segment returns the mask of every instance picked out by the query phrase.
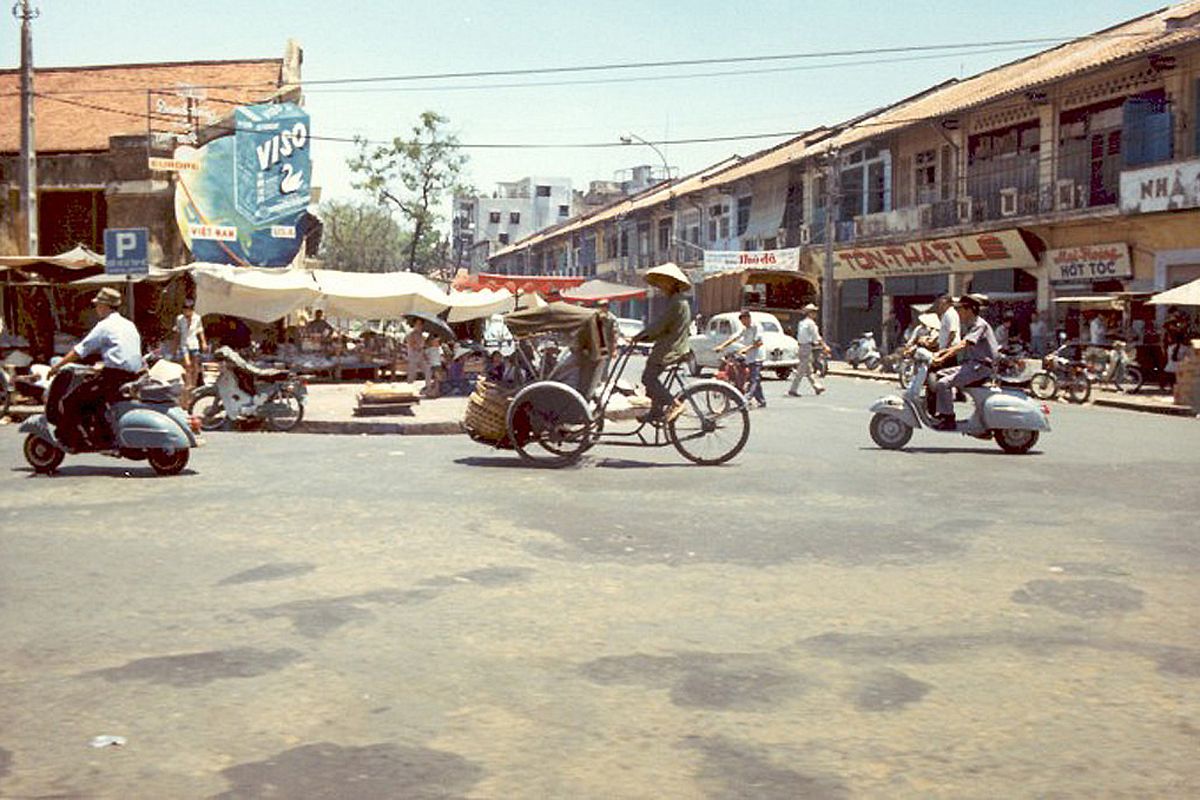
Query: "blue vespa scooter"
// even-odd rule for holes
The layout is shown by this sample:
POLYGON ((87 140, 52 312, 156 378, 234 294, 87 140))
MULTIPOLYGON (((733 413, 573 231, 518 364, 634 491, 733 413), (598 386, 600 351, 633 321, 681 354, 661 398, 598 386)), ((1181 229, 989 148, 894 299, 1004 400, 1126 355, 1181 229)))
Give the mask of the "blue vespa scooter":
POLYGON ((65 367, 55 376, 46 393, 46 413, 34 416, 23 422, 19 430, 27 435, 24 444, 24 457, 37 473, 51 474, 60 466, 66 454, 96 453, 134 460, 146 460, 158 475, 176 475, 186 467, 191 449, 204 443, 193 433, 187 416, 177 403, 180 387, 176 384, 156 381, 146 376, 122 387, 122 399, 106 407, 104 412, 109 434, 108 441, 90 444, 78 424, 65 430, 61 406, 63 398, 85 381, 95 379, 94 368, 73 364, 65 367))
MULTIPOLYGON (((1048 419, 1049 407, 1037 404, 1017 389, 995 387, 990 380, 978 385, 967 386, 964 390, 974 408, 969 418, 958 421, 955 430, 949 432, 984 439, 993 439, 1003 451, 1015 454, 1028 452, 1037 442, 1041 432, 1051 430, 1048 419)), ((901 449, 909 442, 915 429, 922 427, 936 431, 923 394, 933 354, 925 348, 918 348, 913 357, 915 371, 904 393, 885 396, 871 406, 870 436, 883 449, 901 449)))

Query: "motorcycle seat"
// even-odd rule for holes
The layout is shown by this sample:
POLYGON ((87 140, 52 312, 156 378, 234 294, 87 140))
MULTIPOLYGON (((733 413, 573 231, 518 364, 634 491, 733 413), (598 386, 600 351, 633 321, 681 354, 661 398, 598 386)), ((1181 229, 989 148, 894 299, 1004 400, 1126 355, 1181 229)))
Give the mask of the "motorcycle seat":
POLYGON ((257 380, 269 383, 281 382, 289 379, 291 373, 285 369, 274 369, 254 368, 254 372, 251 373, 257 380))
POLYGON ((983 376, 969 383, 962 385, 963 390, 964 389, 984 387, 990 384, 992 380, 992 376, 983 376))

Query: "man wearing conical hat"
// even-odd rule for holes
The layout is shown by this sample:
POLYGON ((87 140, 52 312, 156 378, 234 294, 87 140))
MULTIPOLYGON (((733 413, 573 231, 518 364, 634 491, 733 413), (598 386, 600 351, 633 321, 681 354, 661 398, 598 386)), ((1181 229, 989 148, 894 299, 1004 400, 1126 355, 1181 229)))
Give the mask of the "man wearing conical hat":
POLYGON ((648 270, 645 277, 647 283, 661 291, 667 297, 667 305, 661 314, 636 336, 634 340, 654 342, 653 348, 647 360, 642 379, 652 403, 647 419, 670 421, 682 410, 682 404, 674 404, 671 394, 663 385, 660 378, 665 368, 685 360, 690 352, 688 340, 691 312, 686 296, 691 284, 685 274, 672 262, 648 270))

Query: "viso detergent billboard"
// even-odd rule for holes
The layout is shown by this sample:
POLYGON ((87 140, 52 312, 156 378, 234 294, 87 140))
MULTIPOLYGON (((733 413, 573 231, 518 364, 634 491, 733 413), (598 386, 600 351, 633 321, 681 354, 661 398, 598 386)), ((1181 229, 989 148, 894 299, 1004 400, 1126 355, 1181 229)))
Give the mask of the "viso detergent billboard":
POLYGON ((292 102, 238 107, 233 114, 234 130, 199 147, 184 146, 176 149, 175 160, 190 167, 179 169, 175 200, 176 219, 184 239, 195 260, 256 266, 286 266, 294 259, 303 241, 305 213, 311 197, 311 168, 308 113, 292 102))

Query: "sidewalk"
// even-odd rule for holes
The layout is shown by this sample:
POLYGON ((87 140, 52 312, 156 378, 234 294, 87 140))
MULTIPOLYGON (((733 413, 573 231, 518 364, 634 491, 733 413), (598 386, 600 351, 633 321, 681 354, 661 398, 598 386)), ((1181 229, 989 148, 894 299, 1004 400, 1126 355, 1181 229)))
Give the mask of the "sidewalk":
MULTIPOLYGON (((1140 412, 1186 417, 1196 417, 1195 411, 1185 406, 1174 405, 1171 395, 1155 390, 1129 394, 1093 388, 1090 404, 1100 407, 1108 407, 1140 412)), ((864 368, 854 369, 844 362, 835 362, 831 361, 828 374, 832 376, 849 377, 898 384, 896 374, 868 370, 864 368)))
POLYGON ((466 408, 467 397, 459 396, 424 399, 410 407, 405 414, 384 416, 356 417, 353 412, 357 405, 356 395, 363 390, 364 383, 342 383, 338 384, 310 384, 304 418, 293 432, 316 434, 383 435, 450 435, 463 433, 461 422, 466 408))
MULTIPOLYGON (((430 400, 426 399, 410 407, 409 413, 385 416, 356 417, 353 412, 357 405, 356 395, 363 389, 363 383, 343 383, 339 384, 309 384, 304 418, 295 429, 294 433, 356 435, 451 435, 464 433, 460 423, 466 410, 467 398, 463 396, 444 397, 430 400)), ((42 406, 13 405, 9 412, 9 424, 16 424, 28 417, 44 412, 42 406)))

